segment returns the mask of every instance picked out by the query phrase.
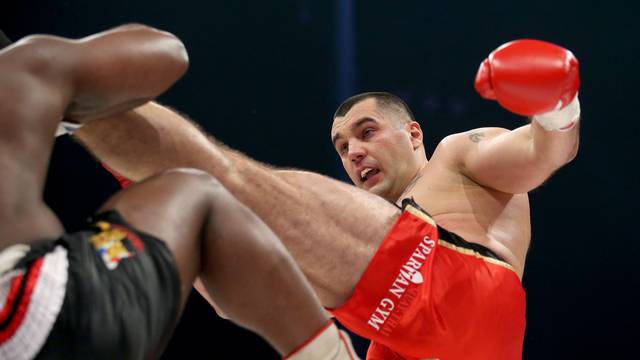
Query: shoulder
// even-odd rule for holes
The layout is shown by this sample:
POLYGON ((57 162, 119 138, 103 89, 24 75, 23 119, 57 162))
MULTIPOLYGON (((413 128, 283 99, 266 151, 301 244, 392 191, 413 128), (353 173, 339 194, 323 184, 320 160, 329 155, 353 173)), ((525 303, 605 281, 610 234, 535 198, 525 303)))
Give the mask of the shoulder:
POLYGON ((456 146, 467 146, 470 144, 479 143, 484 140, 492 138, 506 132, 509 132, 510 130, 504 128, 494 127, 486 127, 484 128, 478 128, 469 130, 464 132, 452 134, 442 139, 438 146, 438 147, 443 146, 449 147, 456 146))
POLYGON ((472 129, 464 132, 456 133, 447 136, 441 140, 434 151, 430 161, 440 162, 458 167, 468 155, 483 144, 487 140, 494 138, 499 135, 508 132, 508 129, 495 127, 480 128, 472 129))
POLYGON ((434 156, 440 153, 448 155, 464 152, 482 143, 483 141, 491 139, 503 133, 509 132, 509 129, 494 127, 486 127, 484 128, 478 128, 462 132, 449 135, 441 140, 434 152, 434 156))

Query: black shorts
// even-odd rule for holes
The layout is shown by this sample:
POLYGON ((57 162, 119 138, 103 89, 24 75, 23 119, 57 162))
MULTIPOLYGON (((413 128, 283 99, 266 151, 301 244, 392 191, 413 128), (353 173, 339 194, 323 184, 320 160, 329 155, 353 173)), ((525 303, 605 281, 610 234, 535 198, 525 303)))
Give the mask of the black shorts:
POLYGON ((66 293, 60 312, 46 341, 38 354, 37 359, 143 359, 156 355, 170 335, 177 320, 180 303, 180 280, 172 254, 163 242, 147 234, 142 233, 129 226, 116 211, 110 211, 96 216, 92 221, 89 230, 66 235, 55 243, 65 247, 68 251, 69 269, 66 293))

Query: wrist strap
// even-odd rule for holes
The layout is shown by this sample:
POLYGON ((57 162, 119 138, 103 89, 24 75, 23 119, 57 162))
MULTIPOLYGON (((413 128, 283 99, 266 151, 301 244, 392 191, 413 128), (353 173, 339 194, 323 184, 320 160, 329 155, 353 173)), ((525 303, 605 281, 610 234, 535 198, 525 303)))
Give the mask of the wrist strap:
POLYGON ((560 101, 557 109, 543 114, 533 116, 533 120, 537 121, 545 130, 552 131, 567 131, 573 128, 577 123, 580 118, 580 105, 577 93, 573 100, 566 106, 562 108, 558 108, 563 105, 560 101))

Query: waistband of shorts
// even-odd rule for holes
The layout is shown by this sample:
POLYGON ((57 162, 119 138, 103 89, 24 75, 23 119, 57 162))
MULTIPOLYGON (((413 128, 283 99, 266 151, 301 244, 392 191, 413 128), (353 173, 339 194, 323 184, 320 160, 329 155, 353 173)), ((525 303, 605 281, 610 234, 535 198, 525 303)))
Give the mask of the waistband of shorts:
POLYGON ((0 275, 14 268, 19 261, 29 252, 30 246, 26 244, 14 244, 0 251, 0 275))
POLYGON ((2 318, 0 325, 0 358, 20 360, 33 358, 41 348, 46 340, 61 309, 65 297, 68 278, 68 260, 66 248, 52 241, 45 244, 53 244, 50 249, 46 246, 37 246, 22 257, 17 266, 0 276, 0 299, 2 318), (28 267, 21 267, 20 263, 28 263, 28 267), (40 254, 44 249, 48 249, 44 254, 40 254))
POLYGON ((469 255, 473 255, 493 264, 500 265, 515 272, 514 268, 500 256, 488 248, 480 244, 470 242, 458 235, 443 228, 436 224, 435 220, 411 198, 402 199, 402 210, 407 211, 429 223, 437 227, 439 236, 438 245, 469 255))
POLYGON ((23 243, 14 244, 0 251, 0 275, 17 268, 26 268, 34 261, 48 253, 52 252, 59 243, 58 240, 45 240, 41 241, 33 242, 27 244, 23 243))

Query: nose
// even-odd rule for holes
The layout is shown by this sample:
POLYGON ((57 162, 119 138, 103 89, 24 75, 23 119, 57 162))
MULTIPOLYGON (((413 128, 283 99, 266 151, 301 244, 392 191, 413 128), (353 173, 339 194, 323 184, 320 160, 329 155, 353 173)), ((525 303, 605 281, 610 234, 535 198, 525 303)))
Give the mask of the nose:
POLYGON ((349 141, 348 152, 348 159, 353 162, 357 162, 364 158, 366 155, 366 150, 362 147, 360 142, 356 139, 352 139, 349 141))

